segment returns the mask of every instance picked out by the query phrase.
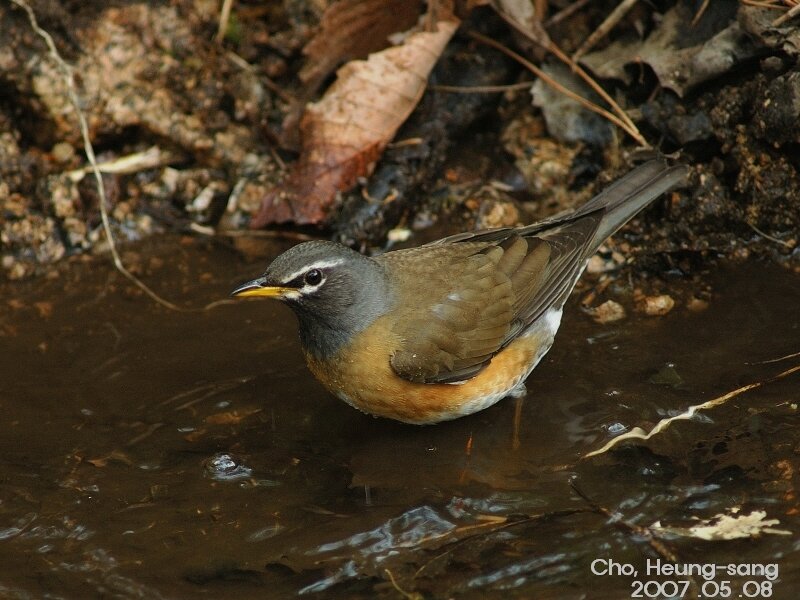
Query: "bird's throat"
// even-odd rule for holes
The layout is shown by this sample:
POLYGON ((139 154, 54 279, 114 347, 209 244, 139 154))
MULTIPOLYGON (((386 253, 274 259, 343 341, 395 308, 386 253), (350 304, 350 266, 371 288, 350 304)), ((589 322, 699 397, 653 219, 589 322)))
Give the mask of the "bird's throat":
POLYGON ((351 332, 345 329, 336 327, 311 315, 298 314, 300 340, 303 351, 318 360, 326 360, 336 356, 339 350, 346 345, 352 336, 351 332))

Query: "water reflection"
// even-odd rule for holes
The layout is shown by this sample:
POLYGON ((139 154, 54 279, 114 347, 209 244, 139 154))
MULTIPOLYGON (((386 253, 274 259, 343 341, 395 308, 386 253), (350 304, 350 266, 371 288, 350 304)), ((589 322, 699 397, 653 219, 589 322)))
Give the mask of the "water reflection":
MULTIPOLYGON (((112 596, 124 598, 287 597, 301 593, 344 598, 397 597, 387 569, 399 588, 435 597, 629 598, 630 579, 592 576, 590 562, 600 556, 637 565, 661 556, 644 533, 654 523, 683 528, 738 507, 743 515, 759 510, 793 536, 765 535, 741 542, 709 542, 667 535, 660 541, 681 560, 776 562, 780 568, 773 598, 791 598, 800 583, 798 378, 776 381, 672 428, 643 447, 627 446, 593 460, 580 460, 586 452, 635 427, 651 428, 654 422, 749 382, 765 380, 791 365, 791 361, 760 363, 800 351, 800 312, 786 299, 800 297, 800 278, 773 268, 736 268, 711 276, 715 295, 704 314, 678 308, 663 319, 630 318, 612 325, 599 326, 572 308, 552 351, 529 380, 518 450, 512 446, 513 405, 504 402, 471 417, 431 427, 412 427, 362 415, 325 393, 303 367, 292 315, 282 306, 256 302, 219 307, 206 313, 172 314, 137 297, 105 264, 63 272, 58 280, 24 284, 5 290, 23 300, 0 314, 5 350, 0 357, 3 384, 0 443, 0 596, 18 598, 112 596), (25 307, 43 299, 54 305, 49 317, 25 307)), ((220 248, 198 248, 165 240, 163 285, 198 305, 220 298, 254 269, 220 248)))

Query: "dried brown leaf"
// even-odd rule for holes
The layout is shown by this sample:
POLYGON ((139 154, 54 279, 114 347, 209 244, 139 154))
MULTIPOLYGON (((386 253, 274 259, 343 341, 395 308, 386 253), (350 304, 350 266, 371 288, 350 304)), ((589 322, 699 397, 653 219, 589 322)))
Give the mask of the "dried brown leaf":
POLYGON ((34 302, 34 306, 38 312, 39 316, 43 318, 49 318, 52 314, 53 310, 53 306, 52 302, 46 301, 42 301, 38 302, 34 302))
POLYGON ((684 96, 700 84, 728 72, 738 64, 758 55, 758 49, 723 2, 714 5, 704 18, 702 27, 691 27, 694 12, 687 5, 679 4, 666 12, 657 28, 644 41, 616 40, 601 50, 592 52, 581 57, 580 63, 588 67, 599 77, 619 79, 625 81, 630 79, 626 66, 633 63, 645 63, 653 69, 661 85, 674 91, 680 96, 684 96))
POLYGON ((126 465, 131 466, 133 463, 129 456, 123 452, 118 450, 114 450, 107 455, 90 459, 83 459, 83 461, 98 468, 106 467, 112 461, 121 463, 126 465))
POLYGON ((204 420, 208 425, 228 425, 237 424, 246 418, 262 410, 258 408, 249 408, 244 410, 238 411, 237 410, 218 413, 207 416, 204 420))
POLYGON ((271 223, 293 221, 299 224, 315 224, 324 220, 337 192, 349 189, 359 177, 369 174, 379 156, 417 104, 426 87, 428 75, 457 27, 457 22, 439 20, 435 31, 418 31, 409 35, 402 44, 371 55, 366 61, 352 61, 338 70, 337 79, 319 102, 308 105, 301 121, 302 153, 287 180, 284 191, 273 190, 264 200, 260 211, 252 221, 255 228, 271 223))
POLYGON ((389 43, 388 38, 392 33, 406 31, 415 24, 421 13, 421 4, 404 0, 344 0, 332 4, 327 8, 322 18, 319 31, 303 50, 308 59, 298 75, 311 89, 315 88, 339 65, 351 60, 364 58, 371 53, 385 49, 389 43))

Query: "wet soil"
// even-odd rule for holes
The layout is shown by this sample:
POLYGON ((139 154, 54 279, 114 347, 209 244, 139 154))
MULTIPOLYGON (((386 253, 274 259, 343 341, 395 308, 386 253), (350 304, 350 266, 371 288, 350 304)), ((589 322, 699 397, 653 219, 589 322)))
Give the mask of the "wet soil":
MULTIPOLYGON (((630 446, 593 460, 579 458, 628 428, 645 425, 750 382, 766 380, 800 360, 761 363, 800 351, 800 276, 763 263, 716 267, 707 277, 712 289, 708 310, 698 313, 679 307, 661 319, 635 315, 614 324, 597 325, 571 299, 555 346, 528 381, 518 448, 512 448, 514 404, 508 400, 471 417, 431 427, 409 426, 365 416, 328 395, 304 369, 290 310, 269 301, 234 302, 203 311, 175 313, 147 301, 103 260, 84 257, 62 265, 51 277, 3 285, 0 308, 0 596, 15 598, 278 598, 304 592, 315 598, 400 598, 386 570, 401 589, 434 598, 623 598, 631 595, 631 577, 593 575, 590 566, 597 557, 642 566, 669 553, 679 562, 778 564, 771 598, 794 598, 800 583, 798 479, 800 375, 791 376, 749 392, 691 421, 678 423, 645 446, 630 446), (737 507, 744 513, 759 509, 792 534, 713 542, 670 535, 653 545, 638 527, 682 527, 737 507)), ((179 303, 200 307, 225 297, 236 284, 257 274, 267 261, 247 262, 225 247, 186 238, 151 239, 138 272, 161 293, 179 303)), ((751 577, 716 577, 731 581, 737 594, 751 577)))

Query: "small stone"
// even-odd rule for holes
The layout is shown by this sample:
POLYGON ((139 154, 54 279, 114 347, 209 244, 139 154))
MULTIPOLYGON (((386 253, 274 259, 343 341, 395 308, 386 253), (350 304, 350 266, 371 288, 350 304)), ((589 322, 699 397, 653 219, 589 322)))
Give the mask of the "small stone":
POLYGON ((50 201, 54 212, 57 217, 62 219, 75 216, 78 203, 80 198, 77 186, 66 177, 56 176, 47 179, 47 184, 50 194, 50 201))
POLYGON ((7 276, 9 280, 19 280, 24 278, 33 273, 33 266, 29 264, 29 268, 26 268, 26 265, 21 262, 14 261, 11 265, 7 272, 7 276))
POLYGON ((671 296, 667 295, 661 295, 657 296, 647 296, 641 299, 638 306, 643 313, 649 316, 663 316, 670 312, 675 307, 675 302, 671 296))
POLYGON ((604 272, 606 269, 606 261, 602 257, 596 254, 591 257, 587 263, 586 272, 589 274, 596 274, 604 272))
POLYGON ((686 302, 687 309, 691 312, 701 312, 707 309, 709 305, 708 302, 699 298, 693 296, 686 302))
POLYGON ((410 229, 406 228, 397 228, 390 230, 387 234, 387 240, 395 243, 408 241, 407 240, 411 237, 412 233, 410 229))
POLYGON ((478 229, 489 229, 503 227, 514 226, 519 222, 520 216, 519 211, 513 202, 501 200, 489 200, 482 203, 480 209, 477 226, 478 229))
POLYGON ((119 201, 114 207, 112 213, 113 218, 118 221, 123 221, 129 216, 131 212, 131 208, 129 203, 125 201, 119 201))
POLYGON ((54 160, 59 163, 65 164, 71 161, 75 155, 75 150, 73 146, 66 142, 60 142, 54 145, 51 152, 54 160))
POLYGON ((655 373, 649 378, 649 382, 654 384, 670 386, 671 387, 678 387, 684 382, 676 367, 675 363, 670 363, 665 364, 659 371, 655 373))
POLYGON ((607 301, 594 308, 588 309, 588 311, 594 321, 600 324, 605 324, 621 320, 621 319, 625 318, 626 314, 624 307, 620 304, 612 300, 607 300, 607 301))
POLYGON ((750 255, 750 250, 744 247, 741 247, 736 249, 733 253, 733 257, 738 260, 746 260, 750 255))

